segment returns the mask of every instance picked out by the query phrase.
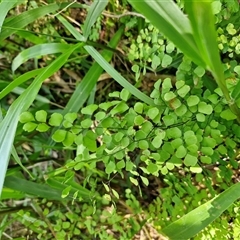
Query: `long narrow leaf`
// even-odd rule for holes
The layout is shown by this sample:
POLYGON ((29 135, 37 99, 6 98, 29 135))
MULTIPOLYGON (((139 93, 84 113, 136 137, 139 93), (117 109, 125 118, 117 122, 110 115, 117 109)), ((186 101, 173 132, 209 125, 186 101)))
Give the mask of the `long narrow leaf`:
POLYGON ((53 54, 66 51, 71 45, 62 43, 48 43, 44 44, 41 44, 33 46, 20 52, 14 59, 12 63, 12 71, 14 72, 18 67, 29 59, 39 57, 44 55, 53 54))
POLYGON ((240 198, 240 183, 238 183, 225 190, 225 191, 206 203, 202 205, 185 215, 181 218, 163 229, 163 233, 167 235, 171 240, 187 240, 195 236, 199 232, 215 220, 238 199, 240 198))
POLYGON ((13 0, 11 1, 7 0, 3 0, 0 4, 0 32, 2 27, 2 26, 6 16, 7 16, 8 11, 18 2, 18 0, 13 0))
POLYGON ((44 16, 48 14, 56 11, 59 9, 59 5, 54 3, 55 4, 50 4, 46 6, 40 7, 24 12, 21 14, 11 18, 4 21, 2 28, 3 28, 0 35, 0 41, 1 41, 8 37, 18 30, 24 27, 33 22, 40 17, 44 16))
MULTIPOLYGON (((103 71, 102 67, 97 63, 94 63, 75 90, 67 104, 64 110, 64 115, 68 112, 78 112, 85 102, 89 96, 96 83, 100 76, 103 71)), ((64 18, 60 16, 58 18, 65 27, 73 34, 76 39, 80 41, 82 39, 82 35, 64 18)), ((115 49, 121 37, 124 30, 124 29, 125 28, 121 27, 112 38, 110 42, 109 41, 109 46, 115 49)), ((110 61, 113 55, 113 52, 106 50, 102 51, 102 55, 106 61, 110 61)))
POLYGON ((39 74, 43 71, 43 67, 42 69, 38 69, 30 71, 22 75, 15 79, 4 88, 0 93, 0 99, 1 99, 7 95, 9 93, 15 88, 26 81, 34 77, 38 74, 39 74))
MULTIPOLYGON (((150 105, 154 105, 153 100, 139 90, 131 84, 123 77, 106 61, 101 54, 96 51, 94 47, 88 46, 84 46, 85 49, 107 73, 113 77, 118 83, 124 87, 135 96, 150 105)), ((65 18, 60 17, 59 19, 70 32, 76 39, 80 39, 84 37, 78 32, 75 29, 71 24, 64 19, 65 18)))
POLYGON ((228 95, 228 90, 227 90, 223 72, 223 68, 221 63, 220 58, 217 42, 217 36, 215 28, 215 21, 214 16, 212 11, 211 0, 200 1, 190 0, 185 1, 185 7, 189 17, 192 27, 193 31, 193 35, 198 48, 201 55, 205 62, 207 67, 211 71, 214 76, 216 81, 223 91, 224 93, 228 95))
POLYGON ((105 8, 108 3, 108 0, 104 0, 98 1, 100 0, 95 0, 91 5, 88 12, 86 20, 84 21, 83 30, 83 35, 86 39, 90 35, 91 29, 91 28, 94 24, 101 13, 105 8))
MULTIPOLYGON (((32 182, 18 177, 12 176, 7 176, 3 185, 11 189, 18 191, 23 192, 27 194, 44 198, 52 200, 57 200, 61 201, 63 200, 61 196, 61 190, 57 189, 55 189, 45 184, 44 185, 42 184, 32 182)), ((65 199, 71 199, 71 196, 69 196, 65 199)))
POLYGON ((123 87, 125 88, 136 97, 146 103, 150 105, 154 105, 154 103, 152 99, 142 92, 135 87, 130 83, 113 68, 101 55, 96 49, 90 46, 85 46, 85 48, 89 54, 93 57, 98 64, 111 76, 123 87))

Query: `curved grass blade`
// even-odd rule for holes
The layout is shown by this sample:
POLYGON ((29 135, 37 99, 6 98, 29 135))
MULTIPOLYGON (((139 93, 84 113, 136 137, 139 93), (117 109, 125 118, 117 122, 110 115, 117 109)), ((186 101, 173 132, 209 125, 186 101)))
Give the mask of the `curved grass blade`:
POLYGON ((55 4, 49 4, 49 5, 30 10, 14 17, 13 17, 6 19, 5 20, 3 24, 2 29, 0 36, 0 41, 1 41, 13 34, 20 28, 20 29, 26 26, 40 17, 44 16, 48 14, 56 11, 59 9, 59 5, 54 3, 55 4))
POLYGON ((205 62, 207 67, 212 73, 219 86, 222 90, 225 89, 228 94, 224 77, 223 68, 221 63, 220 58, 217 42, 217 34, 215 28, 215 19, 212 11, 211 0, 200 1, 190 0, 186 0, 185 3, 185 8, 187 12, 192 26, 193 32, 193 36, 199 50, 199 54, 201 55, 205 62))
POLYGON ((153 99, 152 99, 139 90, 130 83, 113 68, 101 55, 96 49, 90 46, 85 46, 85 48, 89 54, 93 57, 98 64, 112 77, 123 87, 125 88, 132 94, 139 99, 140 99, 144 102, 150 105, 154 105, 153 99))
POLYGON ((14 59, 12 63, 12 71, 14 72, 18 67, 29 59, 39 57, 44 55, 53 54, 66 51, 71 45, 62 43, 47 43, 43 44, 39 44, 24 50, 19 53, 14 59))
POLYGON ((100 0, 95 0, 91 5, 88 11, 88 12, 85 22, 84 20, 83 31, 83 35, 86 39, 90 35, 91 29, 92 25, 93 26, 97 19, 105 8, 108 3, 108 0, 104 0, 98 1, 100 0))
POLYGON ((40 88, 43 81, 50 76, 55 72, 61 68, 67 60, 73 51, 83 45, 80 43, 75 45, 68 50, 60 56, 55 60, 38 75, 30 86, 26 90, 26 91, 17 98, 10 107, 4 119, 0 124, 0 162, 1 166, 0 171, 0 193, 1 193, 6 172, 9 158, 12 147, 13 142, 20 114, 28 109, 34 100, 40 88))
POLYGON ((3 0, 0 4, 0 31, 2 30, 2 26, 5 18, 6 17, 9 10, 13 8, 13 6, 19 1, 17 0, 13 0, 11 1, 7 0, 3 0))
MULTIPOLYGON (((154 104, 152 99, 140 91, 119 74, 101 55, 101 54, 96 51, 93 47, 89 46, 84 46, 84 47, 88 53, 92 56, 101 67, 102 68, 112 76, 118 83, 124 87, 131 93, 138 98, 150 105, 154 104)), ((63 17, 59 16, 58 18, 70 32, 76 39, 81 39, 84 37, 78 32, 77 32, 75 28, 67 21, 63 17)))
MULTIPOLYGON (((100 76, 103 71, 102 67, 97 63, 94 63, 82 80, 77 86, 75 90, 67 104, 64 110, 63 114, 65 114, 69 112, 78 112, 85 102, 86 101, 97 82, 100 76)), ((62 23, 73 35, 76 39, 80 41, 82 38, 82 36, 67 20, 60 16, 58 18, 62 23)), ((121 37, 124 30, 123 26, 119 28, 119 29, 112 38, 110 42, 109 43, 109 47, 113 48, 117 48, 116 47, 121 37)), ((110 61, 113 55, 113 51, 103 50, 102 55, 106 61, 110 61)))
POLYGON ((176 4, 172 1, 158 0, 160 1, 136 0, 128 0, 129 3, 137 10, 141 13, 169 39, 183 52, 188 56, 196 63, 201 66, 205 67, 205 63, 198 51, 198 49, 194 39, 193 34, 189 20, 183 13, 176 4))
POLYGON ((228 90, 226 84, 223 67, 221 61, 217 43, 217 35, 215 27, 215 20, 212 9, 212 0, 199 1, 193 0, 185 0, 185 8, 187 12, 192 26, 193 32, 193 36, 199 50, 199 53, 204 60, 207 67, 212 73, 218 85, 221 89, 225 97, 229 104, 229 106, 232 111, 237 117, 240 124, 240 111, 236 104, 233 103, 228 90))
POLYGON ((13 190, 9 188, 5 188, 5 186, 2 191, 2 193, 0 199, 0 200, 13 199, 11 200, 16 199, 20 199, 25 197, 25 194, 21 192, 13 190))
POLYGON ((11 92, 15 88, 26 81, 34 77, 39 74, 43 71, 43 68, 39 69, 38 69, 30 71, 20 76, 14 80, 3 89, 0 93, 0 99, 1 99, 11 92))
POLYGON ((217 218, 227 209, 238 199, 240 198, 240 183, 237 183, 232 186, 211 200, 195 209, 182 217, 178 220, 169 225, 161 231, 165 234, 172 240, 187 240, 193 237, 217 218))
MULTIPOLYGON (((4 186, 6 186, 6 187, 20 192, 24 192, 26 194, 36 196, 47 199, 52 200, 56 200, 63 201, 62 197, 61 196, 61 191, 57 189, 55 189, 45 184, 41 184, 25 180, 25 179, 14 176, 7 176, 5 179, 4 186)), ((64 199, 72 200, 71 199, 71 195, 69 195, 69 196, 64 199)))

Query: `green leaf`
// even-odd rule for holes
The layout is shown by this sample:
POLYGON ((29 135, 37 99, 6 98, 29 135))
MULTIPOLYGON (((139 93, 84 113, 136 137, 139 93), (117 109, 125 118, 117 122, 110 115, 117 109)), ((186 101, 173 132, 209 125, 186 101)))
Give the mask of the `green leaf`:
POLYGON ((216 0, 217 1, 213 1, 211 5, 212 5, 212 9, 214 14, 217 14, 221 11, 222 7, 222 3, 220 1, 216 0))
POLYGON ((69 195, 72 188, 72 186, 70 185, 68 186, 64 189, 63 190, 61 196, 63 198, 65 198, 69 195))
POLYGON ((211 200, 193 210, 176 221, 172 223, 163 229, 162 232, 166 235, 171 239, 176 239, 187 240, 192 238, 198 233, 205 228, 222 214, 226 210, 238 199, 240 198, 240 183, 237 183, 229 188, 211 200))
POLYGON ((152 143, 153 146, 157 149, 159 149, 162 144, 162 137, 161 136, 158 136, 154 137, 154 138, 151 143, 152 143))
POLYGON ((223 119, 229 120, 233 120, 237 118, 237 116, 233 113, 232 112, 230 109, 225 109, 227 110, 222 111, 220 115, 223 119))
POLYGON ((184 86, 177 90, 178 95, 182 97, 183 99, 185 97, 190 90, 190 87, 188 85, 184 85, 184 86))
POLYGON ((135 178, 131 177, 128 179, 136 186, 138 186, 138 182, 135 178))
POLYGON ((149 109, 147 113, 147 115, 148 115, 150 119, 154 119, 159 113, 159 109, 155 107, 153 107, 149 109))
POLYGON ((167 115, 162 118, 162 119, 164 123, 166 126, 170 126, 174 124, 175 122, 175 118, 174 120, 173 116, 169 115, 167 115))
POLYGON ((203 169, 200 167, 190 167, 190 171, 194 173, 201 173, 203 169))
POLYGON ((71 132, 67 132, 65 138, 62 142, 64 146, 69 147, 74 143, 75 139, 76 136, 71 132))
POLYGON ((187 166, 195 166, 198 160, 197 157, 194 156, 190 154, 187 154, 185 158, 184 159, 184 164, 187 166))
POLYGON ((64 119, 71 123, 73 123, 77 118, 77 113, 75 112, 70 112, 64 115, 64 119))
POLYGON ((152 58, 151 68, 154 70, 156 70, 159 65, 160 65, 161 61, 159 57, 160 56, 154 55, 152 58))
POLYGON ((92 115, 94 111, 98 109, 98 105, 94 104, 92 104, 88 105, 88 106, 81 109, 81 113, 83 114, 92 115))
POLYGON ((198 77, 202 77, 205 73, 205 69, 203 67, 199 66, 196 68, 195 68, 194 72, 198 77))
POLYGON ((118 199, 119 199, 119 195, 117 191, 113 189, 111 189, 114 196, 118 199))
POLYGON ((162 66, 164 68, 168 67, 172 62, 172 57, 166 54, 164 54, 162 61, 161 67, 162 66))
POLYGON ((177 116, 182 116, 187 112, 187 108, 183 103, 179 108, 175 109, 175 112, 177 116))
POLYGON ((134 124, 139 126, 142 125, 145 120, 141 115, 137 115, 134 119, 134 124))
POLYGON ((44 132, 48 131, 50 127, 45 123, 40 123, 40 125, 39 123, 36 129, 36 130, 40 132, 44 132))
POLYGON ((198 104, 200 100, 198 96, 194 95, 192 95, 187 98, 187 103, 189 107, 194 106, 198 104))
POLYGON ((125 102, 121 102, 115 106, 110 112, 111 115, 120 114, 118 113, 123 113, 129 109, 129 107, 125 102))
POLYGON ((169 101, 175 98, 176 98, 176 97, 175 93, 170 91, 171 92, 169 92, 164 95, 164 99, 165 101, 169 101))
POLYGON ((92 120, 88 118, 81 121, 81 127, 87 129, 91 127, 92 125, 92 120))
POLYGON ((240 65, 238 65, 234 67, 234 72, 236 72, 239 77, 240 75, 240 65))
POLYGON ((181 158, 185 157, 185 156, 187 153, 187 151, 185 147, 183 146, 179 146, 175 154, 177 158, 181 158))
POLYGON ((140 176, 141 179, 143 183, 147 186, 149 185, 149 182, 147 178, 142 176, 140 176))
POLYGON ((135 112, 139 113, 140 115, 143 111, 143 103, 139 102, 137 102, 136 104, 135 102, 134 108, 135 112))
POLYGON ((43 110, 39 110, 41 111, 37 111, 35 114, 35 119, 40 122, 46 122, 47 116, 47 112, 43 110))
POLYGON ((105 170, 106 174, 110 174, 116 170, 116 166, 114 162, 112 161, 110 161, 107 165, 105 170))
POLYGON ((117 162, 116 166, 118 170, 123 169, 125 166, 125 162, 126 161, 122 160, 118 162, 117 162))
POLYGON ((151 173, 156 173, 154 172, 158 171, 158 166, 157 165, 153 163, 149 163, 149 165, 147 167, 148 172, 151 173))
POLYGON ((148 149, 149 148, 149 144, 148 141, 144 140, 140 140, 138 144, 139 148, 143 150, 148 149))
POLYGON ((52 139, 56 142, 63 142, 66 136, 67 132, 65 130, 59 129, 57 130, 56 130, 52 136, 52 139))
POLYGON ((116 142, 120 142, 124 136, 125 135, 121 132, 119 132, 114 135, 114 139, 116 142))
POLYGON ((35 121, 35 119, 32 113, 30 112, 23 112, 20 116, 19 122, 20 121, 22 123, 26 123, 31 121, 35 121))
POLYGON ((204 114, 200 113, 197 113, 196 116, 197 121, 200 122, 205 122, 206 118, 204 114))
POLYGON ((24 124, 23 129, 24 131, 31 132, 35 130, 38 125, 38 124, 32 122, 28 122, 24 124))
POLYGON ((61 125, 63 119, 63 115, 59 113, 53 113, 50 118, 49 120, 49 124, 52 126, 56 126, 56 127, 61 125))
POLYGON ((130 97, 131 96, 130 92, 126 89, 125 88, 121 90, 123 91, 120 92, 120 97, 123 101, 127 101, 130 97))
POLYGON ((95 133, 89 130, 83 138, 83 142, 84 146, 90 150, 90 151, 95 152, 97 148, 96 140, 97 136, 95 133))
POLYGON ((204 102, 200 102, 198 105, 198 110, 199 112, 204 114, 209 115, 212 113, 213 109, 212 105, 208 104, 207 104, 204 102))

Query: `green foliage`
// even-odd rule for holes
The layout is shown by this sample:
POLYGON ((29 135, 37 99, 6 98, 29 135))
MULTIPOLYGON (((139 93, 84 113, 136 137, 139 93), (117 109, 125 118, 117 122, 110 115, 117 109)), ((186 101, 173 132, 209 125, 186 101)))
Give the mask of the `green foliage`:
MULTIPOLYGON (((15 75, 10 83, 3 81, 0 97, 3 102, 1 129, 1 157, 3 165, 0 183, 3 182, 10 153, 26 174, 22 174, 18 165, 10 164, 1 197, 2 205, 9 205, 8 198, 17 199, 26 198, 27 209, 0 209, 2 225, 0 233, 14 229, 10 224, 20 225, 29 230, 28 238, 45 239, 73 239, 80 236, 84 239, 98 238, 103 239, 133 239, 136 235, 147 234, 150 240, 153 228, 173 239, 228 239, 237 239, 239 232, 239 204, 230 205, 238 198, 237 170, 239 163, 239 140, 240 136, 239 117, 239 78, 240 72, 238 64, 239 46, 239 23, 236 17, 240 5, 235 1, 216 1, 212 2, 178 1, 178 6, 173 2, 157 1, 153 2, 128 0, 134 7, 147 16, 150 22, 135 13, 128 12, 115 21, 107 11, 117 14, 131 8, 125 0, 120 3, 94 1, 90 6, 73 3, 54 3, 42 7, 38 1, 31 1, 23 13, 5 19, 10 9, 23 2, 1 3, 1 41, 11 35, 10 41, 3 47, 3 54, 9 57, 15 75), (80 8, 83 13, 88 10, 85 22, 80 24, 84 35, 76 28, 77 21, 67 17, 71 12, 69 8, 80 8), (59 10, 66 11, 63 16, 56 12, 55 19, 44 18, 37 22, 37 31, 50 35, 36 35, 33 21, 37 18, 59 10), (104 70, 122 86, 122 90, 102 79, 104 70), (23 94, 15 100, 16 87, 21 87, 23 94), (59 82, 64 91, 52 85, 51 81, 59 82), (75 79, 76 87, 70 95, 72 88, 67 87, 75 79), (108 47, 93 41, 99 39, 102 44, 110 40, 108 47), (149 84, 147 89, 143 89, 146 76, 149 84), (129 83, 131 78, 138 82, 136 86, 129 83), (22 31, 26 25, 33 32, 22 31), (218 48, 221 52, 222 65, 219 59, 218 48), (117 21, 124 25, 116 29, 117 21), (125 67, 132 70, 125 74, 125 67), (14 41, 17 45, 11 43, 15 31, 14 41), (83 42, 75 45, 69 42, 83 42), (209 22, 202 25, 203 19, 209 22), (67 106, 62 110, 59 105, 67 106), (6 94, 11 99, 5 100, 6 94), (116 53, 117 58, 111 58, 116 53)), ((13 74, 9 72, 1 79, 7 79, 13 74)))

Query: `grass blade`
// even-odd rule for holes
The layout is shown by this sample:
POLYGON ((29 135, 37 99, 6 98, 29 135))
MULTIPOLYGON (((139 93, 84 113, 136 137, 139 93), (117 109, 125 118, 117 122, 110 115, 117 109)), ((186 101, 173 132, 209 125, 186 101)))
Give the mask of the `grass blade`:
POLYGON ((71 45, 62 43, 48 43, 44 44, 41 44, 33 46, 20 52, 14 59, 12 63, 12 70, 13 72, 22 64, 28 60, 32 58, 36 58, 40 56, 51 54, 53 54, 66 51, 71 45))
MULTIPOLYGON (((100 76, 103 71, 102 67, 97 63, 94 63, 75 90, 67 104, 64 110, 64 113, 71 112, 78 112, 85 102, 89 96, 95 85, 100 76)), ((82 36, 71 24, 62 17, 60 15, 59 19, 62 23, 74 36, 77 40, 81 40, 82 36)), ((124 30, 124 29, 125 28, 121 27, 112 38, 110 42, 109 41, 109 46, 112 48, 116 48, 117 45, 121 37, 124 30)), ((106 61, 110 61, 113 55, 113 51, 103 50, 102 55, 106 61)))
POLYGON ((232 111, 237 117, 240 124, 240 111, 236 104, 233 104, 228 90, 226 84, 223 67, 221 61, 217 43, 217 34, 215 28, 215 20, 212 9, 212 0, 199 1, 193 0, 185 0, 185 8, 187 12, 192 25, 193 33, 194 38, 196 43, 199 50, 199 53, 204 60, 207 67, 212 73, 218 85, 221 89, 225 97, 229 104, 229 106, 232 111))
POLYGON ((240 183, 237 183, 226 190, 211 200, 195 209, 184 216, 163 229, 163 233, 167 235, 171 240, 186 240, 191 238, 211 223, 217 218, 227 209, 238 199, 240 198, 240 183))
POLYGON ((39 74, 43 71, 43 67, 42 69, 38 69, 30 71, 22 75, 17 78, 12 82, 5 87, 0 93, 0 99, 1 99, 11 92, 15 88, 26 81, 34 77, 39 74))
MULTIPOLYGON (((86 50, 106 72, 114 78, 118 83, 124 87, 135 96, 150 105, 154 104, 152 99, 140 91, 135 87, 131 84, 123 77, 106 61, 101 54, 96 51, 93 47, 89 46, 83 46, 86 50)), ((58 18, 70 32, 76 39, 81 39, 84 37, 78 32, 77 32, 75 28, 65 19, 60 16, 58 18)))
POLYGON ((5 20, 3 24, 2 29, 0 36, 0 41, 1 41, 13 34, 18 30, 26 26, 40 17, 44 16, 48 14, 56 11, 59 9, 59 5, 54 3, 55 4, 50 4, 46 6, 35 8, 37 9, 33 9, 11 18, 5 20))
MULTIPOLYGON (((59 189, 55 189, 45 184, 44 185, 37 183, 32 182, 15 176, 7 176, 5 180, 4 185, 5 186, 8 188, 31 195, 36 196, 43 198, 45 198, 51 200, 57 200, 62 201, 61 193, 62 193, 59 189)), ((71 198, 70 194, 69 196, 64 199, 66 199, 70 200, 71 198)))
POLYGON ((91 29, 91 28, 94 24, 101 13, 105 8, 108 3, 108 0, 104 0, 98 1, 100 0, 95 0, 91 5, 88 11, 88 12, 85 22, 84 20, 83 31, 83 35, 86 39, 90 35, 91 29))
POLYGON ((89 54, 93 57, 98 64, 112 77, 123 87, 125 88, 132 94, 139 99, 140 99, 144 102, 150 105, 154 105, 153 99, 152 99, 142 92, 135 87, 130 83, 113 68, 101 55, 96 49, 90 46, 86 46, 85 48, 89 54))
POLYGON ((217 34, 215 28, 215 19, 212 11, 211 0, 202 1, 189 0, 185 2, 185 7, 189 17, 192 27, 193 31, 193 35, 196 43, 199 50, 199 53, 205 61, 207 67, 212 73, 220 88, 225 90, 228 94, 228 90, 227 90, 223 72, 223 68, 221 63, 220 58, 217 42, 217 34))
POLYGON ((19 1, 17 0, 8 1, 10 0, 3 0, 0 4, 0 31, 1 31, 3 23, 5 19, 5 17, 6 17, 9 10, 13 8, 12 7, 19 1))

